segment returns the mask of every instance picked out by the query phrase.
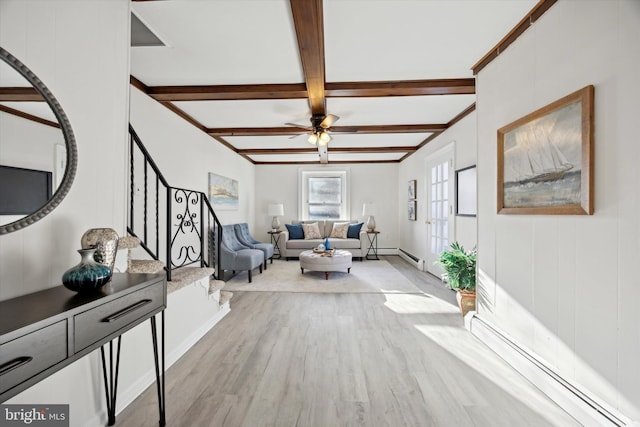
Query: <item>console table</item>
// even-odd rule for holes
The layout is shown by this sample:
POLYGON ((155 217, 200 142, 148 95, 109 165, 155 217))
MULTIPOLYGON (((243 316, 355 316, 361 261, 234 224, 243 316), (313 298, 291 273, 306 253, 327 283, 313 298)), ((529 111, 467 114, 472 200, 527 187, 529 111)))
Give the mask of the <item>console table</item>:
POLYGON ((165 426, 164 357, 164 310, 166 306, 166 278, 164 274, 142 274, 116 273, 108 283, 95 293, 78 295, 62 286, 47 289, 0 302, 0 404, 96 349, 100 348, 105 385, 108 417, 108 425, 115 424, 116 399, 121 337, 123 333, 150 318, 159 406, 160 425, 165 426), (161 313, 161 332, 160 349, 155 315, 161 313), (113 341, 117 337, 117 347, 114 366, 113 341), (104 345, 109 343, 108 366, 104 345))

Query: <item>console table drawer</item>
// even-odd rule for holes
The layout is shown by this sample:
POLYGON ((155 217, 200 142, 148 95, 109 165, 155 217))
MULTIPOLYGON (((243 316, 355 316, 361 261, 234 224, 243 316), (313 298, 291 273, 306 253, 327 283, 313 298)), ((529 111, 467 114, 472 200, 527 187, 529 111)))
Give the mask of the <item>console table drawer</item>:
POLYGON ((63 320, 0 345, 0 394, 1 394, 63 360, 67 358, 67 321, 63 320))
POLYGON ((129 325, 137 319, 146 318, 149 313, 161 309, 164 305, 164 282, 160 281, 154 284, 74 316, 74 351, 77 352, 129 325))

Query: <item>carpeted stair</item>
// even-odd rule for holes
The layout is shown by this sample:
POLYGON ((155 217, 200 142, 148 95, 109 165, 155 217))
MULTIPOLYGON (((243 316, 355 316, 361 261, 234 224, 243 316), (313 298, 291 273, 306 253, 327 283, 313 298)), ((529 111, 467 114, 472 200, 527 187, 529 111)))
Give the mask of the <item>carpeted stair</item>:
MULTIPOLYGON (((182 268, 172 271, 171 280, 167 282, 167 293, 172 293, 184 287, 201 281, 204 279, 209 278, 207 293, 209 299, 213 299, 221 306, 230 301, 233 293, 221 291, 225 285, 224 281, 213 279, 215 269, 204 267, 182 267, 182 268)), ((162 261, 150 259, 135 259, 133 250, 140 247, 140 239, 132 236, 125 236, 118 239, 118 250, 127 250, 127 272, 136 273, 147 273, 154 274, 164 272, 164 264, 162 261)))

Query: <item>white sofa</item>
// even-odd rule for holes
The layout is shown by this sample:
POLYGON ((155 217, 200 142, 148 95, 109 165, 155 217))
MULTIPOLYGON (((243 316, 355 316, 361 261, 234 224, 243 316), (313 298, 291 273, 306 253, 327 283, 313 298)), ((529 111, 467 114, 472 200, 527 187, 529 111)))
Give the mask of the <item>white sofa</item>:
MULTIPOLYGON (((286 259, 299 257, 301 252, 315 248, 319 245, 324 243, 324 239, 330 235, 335 222, 348 222, 354 224, 359 223, 359 221, 347 220, 308 220, 304 221, 294 220, 288 224, 309 223, 317 222, 320 232, 323 236, 322 239, 290 239, 289 232, 285 226, 280 235, 279 244, 282 257, 286 257, 286 259)), ((366 225, 363 225, 359 234, 359 238, 329 238, 329 242, 332 248, 348 250, 354 257, 362 259, 366 254, 368 246, 367 247, 366 225)))

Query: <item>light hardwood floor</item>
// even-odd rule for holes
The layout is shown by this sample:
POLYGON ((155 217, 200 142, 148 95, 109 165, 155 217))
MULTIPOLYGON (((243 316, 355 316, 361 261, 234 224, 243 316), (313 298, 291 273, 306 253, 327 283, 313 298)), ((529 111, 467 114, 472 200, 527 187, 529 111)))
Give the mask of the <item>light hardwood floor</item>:
MULTIPOLYGON (((337 294, 240 292, 234 293, 231 312, 167 372, 167 425, 172 426, 451 426, 570 426, 578 424, 465 329, 455 303, 455 295, 432 276, 418 271, 398 257, 384 257, 426 294, 337 294)), ((156 426, 158 421, 155 384, 119 415, 117 426, 156 426)), ((296 261, 289 261, 291 268, 298 268, 296 261)))

